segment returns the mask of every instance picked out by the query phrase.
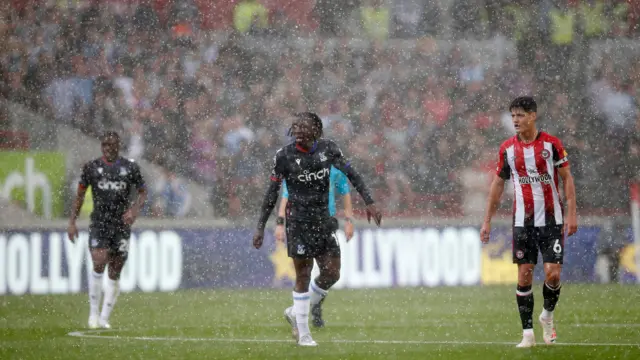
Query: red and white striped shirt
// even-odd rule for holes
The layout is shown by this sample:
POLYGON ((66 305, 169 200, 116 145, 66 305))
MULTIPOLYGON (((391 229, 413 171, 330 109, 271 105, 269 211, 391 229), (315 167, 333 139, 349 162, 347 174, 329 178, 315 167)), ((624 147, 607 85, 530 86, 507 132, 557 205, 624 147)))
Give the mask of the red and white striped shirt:
POLYGON ((563 224, 563 208, 558 189, 558 169, 569 165, 566 152, 560 140, 544 132, 539 132, 535 140, 528 144, 521 142, 517 135, 501 144, 496 174, 505 180, 512 179, 514 190, 514 216, 513 223, 515 227, 526 227, 533 226, 538 227, 563 224))

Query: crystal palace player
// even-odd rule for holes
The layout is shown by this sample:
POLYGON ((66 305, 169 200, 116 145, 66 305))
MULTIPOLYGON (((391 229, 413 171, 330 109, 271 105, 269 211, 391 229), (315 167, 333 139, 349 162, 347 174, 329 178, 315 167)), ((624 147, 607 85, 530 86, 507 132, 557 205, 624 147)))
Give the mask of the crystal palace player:
POLYGON ((138 165, 130 160, 119 157, 120 137, 116 132, 107 132, 100 138, 103 157, 86 163, 83 168, 76 198, 73 205, 67 236, 74 242, 78 235, 76 220, 83 203, 87 188, 91 186, 94 204, 89 234, 89 244, 94 271, 88 277, 89 283, 90 315, 88 323, 89 328, 110 328, 109 318, 119 293, 119 277, 127 259, 131 228, 146 198, 145 184, 138 165), (108 263, 108 278, 104 296, 104 303, 100 315, 99 310, 104 270, 108 263), (130 192, 134 187, 139 192, 136 201, 130 206, 130 192))
POLYGON ((497 209, 504 187, 505 180, 511 179, 514 187, 513 246, 513 260, 518 266, 518 282, 516 296, 523 328, 523 340, 517 347, 530 347, 535 345, 532 316, 534 305, 532 285, 533 279, 533 271, 540 251, 544 264, 545 280, 542 291, 544 300, 543 310, 539 318, 543 331, 543 338, 546 344, 553 344, 557 338, 553 320, 553 312, 560 295, 560 275, 562 267, 564 251, 564 235, 572 236, 577 230, 576 205, 575 189, 566 153, 560 140, 544 132, 539 132, 536 127, 537 106, 533 97, 519 97, 512 101, 510 110, 517 135, 504 142, 500 148, 499 158, 495 176, 491 186, 485 218, 481 231, 481 238, 484 243, 488 243, 491 227, 490 222, 497 209), (558 174, 562 179, 568 210, 566 217, 563 216, 563 208, 558 189, 558 174))
MULTIPOLYGON (((330 170, 328 210, 330 216, 335 216, 336 212, 336 205, 335 196, 336 192, 343 196, 344 202, 345 224, 344 230, 347 242, 353 237, 354 229, 352 218, 352 202, 350 193, 350 189, 347 177, 332 165, 330 170)), ((324 326, 324 321, 322 317, 322 304, 329 292, 318 287, 316 283, 316 279, 312 279, 310 284, 311 294, 310 300, 312 321, 313 326, 320 328, 324 326)), ((289 196, 286 184, 286 180, 283 180, 282 193, 282 199, 278 211, 277 225, 274 234, 277 241, 285 242, 285 222, 286 210, 289 196)))
POLYGON ((286 180, 289 194, 286 225, 288 253, 292 258, 296 272, 296 281, 293 293, 293 307, 286 310, 285 315, 299 344, 303 346, 317 346, 311 336, 308 322, 311 293, 309 293, 310 278, 315 258, 320 268, 320 274, 314 281, 317 287, 325 291, 338 281, 340 274, 340 250, 335 233, 338 227, 338 221, 330 216, 328 207, 330 180, 330 169, 332 165, 344 173, 365 201, 368 220, 373 217, 376 224, 380 225, 382 217, 376 206, 362 178, 344 157, 341 151, 334 142, 322 138, 322 123, 317 114, 307 112, 297 114, 291 130, 296 142, 279 149, 275 155, 270 185, 265 196, 256 232, 253 238, 253 246, 259 249, 262 245, 266 223, 277 201, 282 180, 286 180))

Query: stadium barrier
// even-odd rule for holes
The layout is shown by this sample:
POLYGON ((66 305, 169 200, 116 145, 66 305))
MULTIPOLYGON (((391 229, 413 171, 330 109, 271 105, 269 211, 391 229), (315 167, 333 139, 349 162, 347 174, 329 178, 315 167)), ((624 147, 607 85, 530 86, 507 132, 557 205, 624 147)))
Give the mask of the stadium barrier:
MULTIPOLYGON (((434 226, 372 229, 360 228, 348 243, 340 230, 337 237, 342 247, 342 276, 335 288, 375 288, 425 286, 470 286, 494 284, 514 284, 516 280, 516 268, 511 262, 511 228, 504 226, 495 227, 491 243, 480 245, 479 228, 471 226, 434 226)), ((129 259, 121 278, 121 291, 164 292, 193 288, 204 288, 291 287, 295 273, 284 245, 276 243, 271 232, 266 232, 265 246, 259 251, 251 247, 252 229, 239 227, 190 229, 177 227, 161 229, 143 228, 135 230, 129 242, 129 259)), ((0 231, 0 295, 45 294, 77 293, 86 291, 86 277, 90 268, 87 231, 82 231, 76 243, 69 243, 64 228, 54 230, 7 229, 0 231)), ((565 264, 562 278, 566 282, 591 282, 595 280, 596 242, 600 226, 582 226, 578 233, 565 241, 565 264)), ((632 283, 638 281, 632 232, 629 227, 627 243, 622 255, 623 273, 621 277, 623 282, 632 283)), ((542 279, 541 267, 537 267, 536 278, 542 279)))

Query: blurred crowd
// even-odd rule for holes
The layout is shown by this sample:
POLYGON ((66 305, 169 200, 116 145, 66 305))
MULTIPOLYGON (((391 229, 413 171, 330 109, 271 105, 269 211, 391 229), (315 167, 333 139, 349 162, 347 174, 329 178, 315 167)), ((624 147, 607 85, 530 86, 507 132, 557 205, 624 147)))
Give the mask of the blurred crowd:
POLYGON ((590 44, 608 39, 637 39, 640 32, 638 1, 556 0, 529 1, 483 0, 366 0, 122 1, 25 1, 4 2, 0 14, 0 91, 4 97, 47 115, 51 121, 71 125, 92 136, 111 128, 123 133, 126 156, 144 158, 164 167, 167 174, 156 182, 147 212, 157 216, 187 216, 190 199, 181 176, 196 181, 210 189, 211 203, 219 217, 249 213, 260 201, 268 165, 276 149, 291 140, 285 136, 294 111, 317 111, 324 123, 326 136, 336 140, 369 180, 387 211, 396 215, 481 213, 500 142, 514 133, 507 107, 513 97, 531 93, 539 100, 539 127, 563 139, 573 162, 581 209, 613 209, 628 206, 627 184, 638 167, 640 57, 608 58, 590 68, 590 44), (513 50, 502 55, 481 56, 475 43, 514 44, 513 50))

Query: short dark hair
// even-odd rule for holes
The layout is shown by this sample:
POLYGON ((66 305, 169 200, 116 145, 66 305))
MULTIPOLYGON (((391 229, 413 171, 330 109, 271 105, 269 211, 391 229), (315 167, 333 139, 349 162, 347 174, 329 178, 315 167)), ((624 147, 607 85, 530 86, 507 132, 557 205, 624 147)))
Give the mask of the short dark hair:
MULTIPOLYGON (((323 126, 321 118, 315 113, 311 112, 301 112, 294 114, 296 119, 306 120, 310 120, 315 128, 316 131, 315 136, 316 139, 323 137, 323 126)), ((289 136, 293 135, 292 128, 290 128, 288 134, 289 136)))
POLYGON ((120 141, 120 137, 118 133, 115 131, 105 131, 101 136, 100 134, 99 140, 102 142, 109 138, 114 138, 120 141))
POLYGON ((511 111, 514 109, 521 109, 528 113, 532 112, 537 113, 537 104, 534 98, 530 96, 522 96, 514 99, 510 104, 509 111, 511 111))

